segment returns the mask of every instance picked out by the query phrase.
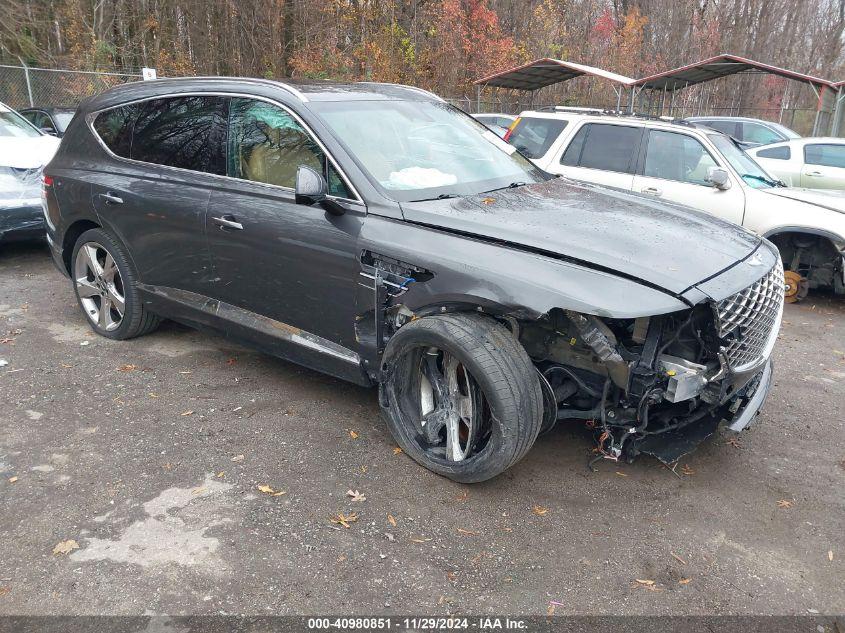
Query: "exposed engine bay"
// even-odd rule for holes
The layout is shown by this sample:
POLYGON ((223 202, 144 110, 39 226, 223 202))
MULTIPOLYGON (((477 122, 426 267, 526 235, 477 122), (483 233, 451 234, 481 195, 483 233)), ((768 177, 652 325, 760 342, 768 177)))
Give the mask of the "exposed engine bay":
POLYGON ((675 461, 715 431, 722 419, 731 421, 748 398, 755 393, 779 326, 782 310, 782 274, 779 265, 754 286, 718 304, 706 303, 685 311, 636 319, 608 319, 557 309, 538 322, 511 325, 541 373, 545 405, 544 432, 565 421, 581 420, 598 433, 598 458, 631 459, 641 453, 649 453, 667 464, 675 461))

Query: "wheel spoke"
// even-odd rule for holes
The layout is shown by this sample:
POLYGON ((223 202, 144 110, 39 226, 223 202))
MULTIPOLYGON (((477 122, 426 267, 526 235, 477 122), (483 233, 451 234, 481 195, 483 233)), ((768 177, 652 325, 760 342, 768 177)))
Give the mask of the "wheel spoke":
POLYGON ((80 298, 89 298, 100 295, 100 290, 85 278, 76 279, 78 293, 80 298))
POLYGON ((96 278, 102 278, 103 272, 103 268, 97 259, 97 248, 90 244, 85 244, 83 249, 88 267, 92 273, 96 278))
POLYGON ((106 252, 103 268, 103 278, 106 282, 111 283, 114 281, 115 275, 117 272, 117 268, 112 255, 106 252))
POLYGON ((98 318, 98 325, 103 329, 108 329, 112 322, 110 313, 111 303, 110 299, 107 297, 102 297, 98 318))
POLYGON ((446 457, 451 461, 461 461, 467 456, 461 446, 460 431, 460 422, 458 416, 454 413, 449 416, 446 424, 447 434, 446 457))
POLYGON ((444 399, 448 398, 449 391, 447 382, 443 372, 438 365, 438 359, 439 355, 437 350, 428 350, 424 355, 424 360, 422 369, 424 375, 429 382, 434 393, 436 403, 443 403, 444 399))
POLYGON ((123 317, 125 310, 125 300, 123 296, 119 294, 119 293, 113 284, 108 284, 108 299, 121 318, 123 317))

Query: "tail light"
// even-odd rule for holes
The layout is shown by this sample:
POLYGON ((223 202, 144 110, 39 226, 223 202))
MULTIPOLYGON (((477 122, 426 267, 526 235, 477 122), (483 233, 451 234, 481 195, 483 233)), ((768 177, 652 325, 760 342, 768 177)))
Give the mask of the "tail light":
POLYGON ((521 117, 517 117, 508 128, 506 133, 502 139, 507 142, 510 138, 517 125, 521 121, 521 117))
POLYGON ((48 175, 43 175, 42 178, 42 183, 44 188, 48 188, 53 186, 53 181, 54 183, 53 177, 48 175))

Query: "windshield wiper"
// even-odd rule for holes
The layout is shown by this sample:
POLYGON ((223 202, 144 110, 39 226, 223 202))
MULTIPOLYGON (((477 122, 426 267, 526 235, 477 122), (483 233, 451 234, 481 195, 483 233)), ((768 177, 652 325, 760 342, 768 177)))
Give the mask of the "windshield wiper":
POLYGON ((460 197, 457 193, 442 193, 435 197, 413 200, 410 202, 420 202, 427 201, 448 199, 460 197))
POLYGON ((769 179, 765 177, 753 174, 743 174, 743 178, 751 178, 765 183, 772 187, 778 187, 778 182, 769 179))
POLYGON ((525 186, 529 183, 518 181, 517 182, 513 182, 508 185, 503 187, 497 188, 482 192, 483 193, 488 193, 501 190, 512 189, 525 186))

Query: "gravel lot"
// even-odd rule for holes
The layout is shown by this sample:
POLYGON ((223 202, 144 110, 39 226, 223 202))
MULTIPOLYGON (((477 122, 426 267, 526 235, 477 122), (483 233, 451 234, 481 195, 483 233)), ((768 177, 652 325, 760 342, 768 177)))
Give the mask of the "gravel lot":
POLYGON ((120 343, 93 336, 76 305, 70 285, 53 267, 44 247, 20 246, 0 249, 0 358, 9 361, 0 374, 0 614, 198 614, 431 613, 616 614, 843 614, 845 603, 845 300, 820 295, 787 309, 776 360, 776 384, 759 423, 736 441, 724 432, 679 464, 677 475, 646 457, 630 465, 601 463, 597 474, 586 470, 591 435, 571 426, 542 438, 523 462, 500 478, 474 486, 458 485, 433 475, 399 452, 379 416, 375 393, 170 323, 149 337, 120 343), (348 529, 329 520, 338 513, 358 515, 348 529), (56 546, 72 539, 68 552, 53 553, 56 546))

